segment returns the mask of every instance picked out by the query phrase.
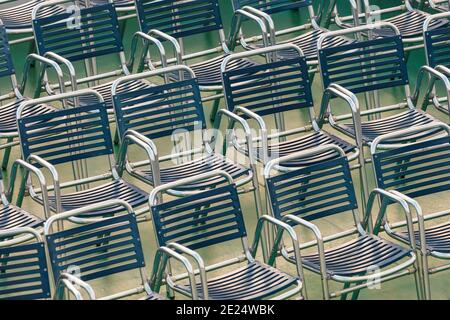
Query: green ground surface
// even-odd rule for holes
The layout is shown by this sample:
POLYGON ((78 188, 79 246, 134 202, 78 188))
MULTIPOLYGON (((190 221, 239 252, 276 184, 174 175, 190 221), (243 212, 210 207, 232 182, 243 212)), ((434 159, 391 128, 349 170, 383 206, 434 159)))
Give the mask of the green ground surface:
MULTIPOLYGON (((372 290, 366 290, 360 295, 360 299, 415 299, 414 281, 412 277, 405 277, 382 285, 380 289, 372 290)), ((95 284, 98 296, 128 288, 138 281, 138 274, 129 276, 123 275, 108 278, 95 284)), ((147 265, 147 273, 151 272, 152 262, 156 246, 154 234, 151 221, 140 224, 140 229, 147 265)), ((231 243, 218 248, 206 249, 200 252, 208 261, 219 261, 223 259, 240 253, 238 243, 231 243)), ((432 277, 432 291, 434 299, 448 299, 450 295, 448 273, 444 272, 432 277)), ((331 217, 321 222, 320 226, 325 234, 348 229, 353 224, 350 215, 343 217, 331 217)), ((241 195, 241 202, 244 212, 246 225, 251 239, 254 230, 256 218, 252 194, 241 195)), ((450 201, 447 193, 420 200, 426 212, 432 212, 448 208, 450 201)), ((204 35, 185 42, 187 51, 191 52, 205 48, 212 47, 218 44, 217 37, 213 35, 204 35)), ((412 52, 408 63, 409 73, 413 84, 418 70, 425 62, 423 49, 412 52)), ((320 278, 316 275, 306 272, 306 284, 310 299, 321 299, 321 287, 320 278)), ((29 44, 21 44, 13 47, 12 51, 15 64, 21 78, 20 72, 29 48, 29 44)), ((278 27, 289 26, 305 21, 294 12, 293 12, 277 18, 276 23, 278 27)), ((288 127, 292 128, 305 123, 306 119, 306 112, 292 111, 287 115, 288 127)), ((384 93, 381 97, 384 105, 403 99, 402 90, 396 89, 384 93)), ((231 20, 231 7, 230 0, 221 1, 224 22, 227 31, 231 20)), ((316 109, 318 113, 322 93, 320 78, 316 76, 313 87, 316 109)), ((125 36, 125 48, 129 49, 131 36, 137 29, 136 20, 130 20, 126 27, 125 36)), ((117 61, 113 59, 99 59, 100 70, 106 70, 119 67, 117 61)), ((24 201, 24 208, 31 212, 39 214, 42 212, 41 207, 28 198, 24 201)), ((105 169, 103 161, 90 161, 89 166, 91 173, 101 172, 105 169)), ((71 171, 68 166, 61 169, 62 180, 71 178, 71 171)), ((160 155, 170 151, 170 144, 165 141, 158 144, 161 148, 160 155)), ((281 260, 277 265, 290 272, 294 273, 294 268, 281 260)), ((447 117, 430 108, 430 113, 447 122, 447 117)), ((368 170, 371 188, 375 187, 370 164, 368 170)), ((358 191, 359 189, 359 178, 355 170, 353 178, 358 191)), ((15 148, 12 153, 12 159, 20 157, 19 149, 15 148)), ((209 117, 212 103, 205 103, 205 111, 209 117)), ((145 190, 151 191, 149 187, 134 181, 145 190)), ((1 84, 2 93, 8 89, 6 83, 1 84)), ((399 216, 393 209, 392 220, 395 220, 399 216)), ((308 234, 301 235, 304 240, 311 239, 308 234)), ((336 289, 340 288, 341 284, 333 284, 332 288, 336 289)), ((33 80, 36 76, 34 70, 30 76, 33 80)), ((33 88, 28 87, 27 92, 31 94, 33 88)))

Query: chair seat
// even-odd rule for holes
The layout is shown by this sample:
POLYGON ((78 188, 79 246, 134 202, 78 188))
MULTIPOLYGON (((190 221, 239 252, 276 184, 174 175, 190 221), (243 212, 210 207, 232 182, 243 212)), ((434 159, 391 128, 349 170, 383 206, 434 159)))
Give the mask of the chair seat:
MULTIPOLYGON (((404 37, 423 37, 423 26, 425 21, 429 16, 429 14, 422 11, 416 10, 412 11, 408 11, 394 17, 384 20, 387 22, 393 23, 399 30, 401 35, 404 37)), ((440 20, 434 20, 430 25, 430 30, 444 26, 448 24, 448 19, 442 19, 440 20)), ((375 31, 376 34, 380 36, 387 36, 392 35, 392 31, 385 29, 375 31)))
MULTIPOLYGON (((250 170, 238 164, 232 162, 219 154, 211 154, 191 161, 170 167, 160 169, 160 173, 161 183, 164 184, 177 181, 183 178, 193 177, 198 175, 216 170, 223 170, 231 175, 234 180, 250 174, 250 170)), ((224 180, 218 177, 214 177, 214 178, 182 186, 176 189, 185 191, 190 190, 196 190, 211 187, 224 182, 224 180)), ((144 179, 153 186, 154 184, 153 177, 150 170, 136 170, 132 172, 136 174, 144 179)))
MULTIPOLYGON (((22 99, 0 106, 0 135, 4 134, 9 135, 13 134, 17 134, 17 129, 16 116, 17 110, 22 102, 29 99, 22 99)), ((48 105, 40 105, 32 106, 26 108, 23 113, 25 116, 42 114, 51 112, 56 109, 48 105)))
MULTIPOLYGON (((118 199, 126 201, 134 208, 135 208, 146 203, 148 199, 148 193, 127 182, 122 179, 118 179, 96 187, 76 192, 61 195, 61 202, 63 211, 67 211, 83 207, 91 204, 95 204, 99 202, 114 199, 118 199)), ((112 214, 123 211, 122 207, 115 209, 100 210, 87 214, 90 216, 100 216, 106 214, 112 214)), ((55 197, 53 196, 49 196, 50 205, 52 210, 56 210, 55 197)), ((42 199, 40 196, 36 200, 42 203, 42 199)))
MULTIPOLYGON (((7 29, 27 29, 32 28, 32 12, 35 6, 44 1, 40 0, 33 0, 23 4, 3 9, 0 9, 0 19, 4 24, 7 29)), ((51 6, 40 9, 39 17, 46 17, 65 12, 66 11, 63 7, 59 6, 51 6)))
MULTIPOLYGON (((209 299, 216 300, 255 300, 265 298, 281 292, 292 286, 297 284, 299 279, 283 273, 276 269, 259 262, 253 262, 243 267, 220 276, 208 280, 207 284, 208 288, 209 299)), ((176 284, 175 288, 190 297, 190 286, 176 284)), ((204 297, 201 285, 197 283, 197 289, 200 299, 204 297)))
MULTIPOLYGON (((294 139, 288 140, 274 144, 268 145, 269 157, 270 159, 283 157, 299 151, 307 150, 321 145, 334 144, 339 146, 347 154, 354 152, 356 147, 340 138, 324 131, 318 131, 294 139)), ((306 158, 298 159, 280 163, 281 166, 288 167, 300 167, 317 163, 323 161, 328 157, 332 158, 337 155, 331 151, 331 152, 322 154, 318 156, 314 156, 306 158)), ((262 162, 262 149, 259 145, 256 149, 256 153, 258 161, 262 162)), ((248 156, 247 149, 238 148, 239 150, 244 152, 248 156)))
MULTIPOLYGON (((288 40, 279 42, 280 44, 287 43, 291 43, 297 45, 303 52, 307 60, 318 60, 318 52, 317 43, 321 35, 329 31, 322 29, 315 29, 315 30, 305 33, 295 38, 288 40)), ((325 39, 322 47, 326 48, 334 47, 348 44, 355 41, 349 38, 339 37, 330 37, 325 39)), ((283 59, 292 59, 298 57, 298 54, 292 50, 281 50, 278 54, 279 57, 283 59)), ((263 47, 262 43, 257 45, 250 45, 250 48, 256 49, 257 48, 261 48, 263 47)))
MULTIPOLYGON (((225 55, 206 60, 195 64, 189 65, 195 74, 197 79, 200 86, 222 86, 221 67, 222 62, 226 55, 225 55)), ((228 65, 227 70, 233 70, 239 68, 248 68, 257 64, 247 59, 237 59, 232 61, 228 65)), ((179 77, 178 71, 170 75, 170 79, 177 81, 179 77)), ((185 78, 190 78, 187 72, 184 73, 185 78)))
MULTIPOLYGON (((450 253, 450 221, 436 226, 426 228, 425 233, 425 237, 428 251, 433 251, 441 253, 450 253)), ((396 232, 396 235, 400 236, 405 241, 409 242, 409 237, 407 232, 396 232)), ((415 230, 414 236, 417 246, 420 246, 420 241, 419 232, 415 230)))
MULTIPOLYGON (((109 112, 113 112, 112 97, 111 89, 113 82, 109 82, 92 87, 92 89, 96 90, 103 98, 105 102, 107 108, 109 112)), ((125 93, 123 92, 138 90, 150 87, 153 85, 151 83, 145 80, 137 80, 135 81, 128 81, 119 85, 117 89, 117 93, 125 93)), ((95 104, 97 101, 95 96, 89 96, 85 95, 85 96, 80 97, 80 105, 86 105, 95 104)))
MULTIPOLYGON (((365 273, 374 267, 381 269, 390 265, 409 255, 411 251, 407 249, 372 235, 363 236, 337 247, 325 251, 325 256, 327 273, 331 276, 348 276, 348 277, 367 274, 365 273)), ((320 269, 319 254, 305 255, 302 258, 303 265, 307 268, 315 272, 320 273, 320 269)))
MULTIPOLYGON (((414 126, 418 126, 428 124, 436 120, 431 116, 419 110, 415 109, 381 119, 364 122, 362 124, 362 134, 364 143, 369 144, 376 138, 382 135, 400 131, 414 126)), ((419 135, 409 136, 405 136, 405 138, 383 142, 386 143, 400 143, 415 138, 417 139, 425 137, 435 133, 435 131, 429 131, 419 135)), ((341 129, 353 137, 355 136, 354 126, 352 122, 345 124, 338 124, 337 127, 341 129)))
POLYGON ((42 226, 44 222, 43 220, 27 212, 22 209, 12 205, 3 206, 0 209, 0 230, 13 229, 11 228, 25 227, 36 228, 42 226))

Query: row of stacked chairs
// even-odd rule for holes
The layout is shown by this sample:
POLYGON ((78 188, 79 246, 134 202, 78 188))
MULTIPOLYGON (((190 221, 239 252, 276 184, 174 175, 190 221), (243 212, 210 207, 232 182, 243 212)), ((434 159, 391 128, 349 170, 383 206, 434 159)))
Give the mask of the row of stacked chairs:
POLYGON ((159 288, 165 284, 168 298, 174 298, 175 292, 194 299, 219 299, 308 298, 304 268, 320 275, 324 299, 355 297, 375 278, 371 270, 378 267, 377 281, 384 282, 411 274, 419 300, 431 298, 430 274, 447 269, 449 265, 429 266, 430 258, 449 259, 449 222, 429 226, 428 220, 443 219, 450 210, 424 215, 420 199, 449 191, 450 127, 427 112, 430 105, 447 115, 450 90, 449 12, 432 15, 413 9, 407 0, 405 19, 421 22, 420 33, 409 30, 398 18, 371 24, 368 16, 353 6, 353 23, 335 13, 336 24, 344 28, 330 32, 316 23, 312 0, 233 1, 235 11, 228 39, 225 34, 217 0, 168 1, 138 0, 134 1, 140 30, 133 35, 130 56, 127 61, 114 2, 83 5, 75 17, 69 9, 42 15, 54 7, 65 7, 67 0, 37 2, 32 11, 32 26, 37 53, 28 55, 21 84, 17 80, 7 37, 8 26, 0 25, 1 55, 1 75, 10 79, 13 91, 1 98, 15 100, 1 107, 0 133, 4 141, 3 169, 7 169, 12 146, 20 145, 21 158, 13 161, 8 185, 0 183, 2 207, 0 211, 0 299, 67 297, 115 299, 137 295, 145 299, 162 299, 159 288), (92 280, 132 271, 138 273, 139 286, 100 297, 92 280), (208 266, 197 250, 231 241, 241 241, 243 254, 208 266), (421 67, 414 90, 410 88, 405 47, 411 49, 412 39, 426 48, 428 66, 421 67), (137 222, 151 220, 158 245, 151 273, 146 268, 137 222), (197 53, 184 53, 183 38, 218 30, 221 46, 197 53), (307 10, 311 19, 307 25, 276 31, 272 16, 292 9, 307 10), (201 146, 161 156, 167 141, 179 132, 194 134, 201 130, 201 146), (240 199, 244 192, 253 192, 257 223, 252 245, 248 240, 240 199), (325 236, 315 222, 348 212, 352 213, 351 229, 325 236), (96 62, 107 55, 118 55, 121 68, 100 74, 96 62), (284 117, 296 110, 306 110, 309 123, 289 129, 284 117), (315 114, 312 84, 315 74, 319 73, 324 89, 319 113, 315 114), (38 62, 38 80, 33 98, 23 96, 33 62, 38 62), (43 207, 44 219, 21 209, 26 194, 43 207), (381 106, 380 93, 394 89, 404 95, 395 105, 381 106), (210 137, 203 104, 213 100, 212 115, 215 130, 210 137), (395 203, 404 217, 399 223, 390 223, 387 216, 395 203), (293 275, 274 265, 279 257, 296 266, 293 275), (279 40, 283 35, 310 27, 314 30, 290 40, 279 40), (315 240, 307 244, 300 243, 298 229, 313 233, 315 240), (93 160, 106 169, 101 174, 91 175, 88 162, 93 160), (249 37, 244 34, 248 23, 257 24, 260 34, 249 37), (353 169, 359 170, 360 202, 351 175, 353 169), (189 60, 220 52, 224 53, 199 63, 187 64, 189 60), (375 173, 375 186, 371 186, 366 173, 370 162, 375 173), (72 168, 73 180, 62 182, 62 169, 72 168), (351 139, 352 143, 323 128, 325 124, 351 139), (246 158, 241 164, 230 157, 230 149, 246 158), (342 290, 333 291, 328 287, 331 280, 344 285, 342 290), (150 193, 127 178, 134 177, 151 189, 150 193), (173 273, 172 264, 180 262, 184 273, 173 273), (337 101, 349 111, 343 115, 337 111, 337 101), (317 248, 315 254, 301 254, 303 250, 317 248), (225 275, 208 276, 226 267, 225 275), (226 140, 218 136, 225 125, 226 140), (80 62, 86 75, 80 77, 80 62), (365 147, 370 147, 370 156, 365 156, 365 147), (258 165, 263 166, 263 177, 258 172, 258 165), (391 240, 378 236, 383 231, 391 240), (229 272, 230 265, 241 265, 229 272), (271 125, 278 131, 270 135, 271 125), (342 238, 354 238, 342 244, 342 238), (225 107, 219 108, 222 97, 225 107))

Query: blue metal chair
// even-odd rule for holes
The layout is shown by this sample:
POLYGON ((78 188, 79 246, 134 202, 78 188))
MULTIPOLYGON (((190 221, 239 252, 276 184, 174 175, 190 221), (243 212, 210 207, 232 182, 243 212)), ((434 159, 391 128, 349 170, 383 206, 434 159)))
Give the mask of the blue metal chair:
MULTIPOLYGON (((349 28, 365 24, 381 23, 382 22, 392 23, 398 30, 407 51, 423 47, 423 34, 422 30, 424 22, 428 18, 430 14, 420 9, 422 5, 420 0, 405 0, 401 5, 395 6, 389 6, 382 8, 371 4, 369 0, 363 0, 363 9, 358 6, 358 2, 353 0, 346 1, 352 6, 352 17, 340 17, 337 9, 335 13, 335 21, 340 27, 349 28), (351 20, 351 23, 347 23, 341 20, 351 20), (416 5, 419 9, 415 8, 416 5)), ((372 33, 368 31, 369 37, 389 36, 393 35, 392 30, 383 29, 385 30, 376 30, 372 33)), ((449 21, 443 20, 434 20, 430 28, 438 28, 447 25, 449 21)))
MULTIPOLYGON (((404 52, 402 38, 394 25, 387 23, 376 24, 331 32, 322 36, 318 43, 321 74, 324 88, 332 88, 341 92, 355 102, 350 114, 336 114, 331 104, 323 104, 319 118, 319 124, 323 125, 325 116, 333 127, 354 139, 362 154, 364 145, 371 145, 376 138, 387 133, 396 132, 406 128, 428 124, 437 120, 420 109, 418 105, 418 99, 420 91, 420 85, 416 85, 415 91, 411 93, 404 52), (381 28, 386 28, 397 35, 370 40, 359 41, 354 44, 330 48, 323 48, 322 44, 326 38, 381 28), (380 93, 389 93, 394 87, 404 91, 405 99, 399 103, 387 106, 382 105, 379 97, 380 93), (366 108, 364 109, 361 101, 364 97, 366 108), (353 119, 352 124, 346 121, 353 119), (397 112, 405 108, 407 111, 397 112), (382 116, 389 112, 390 116, 382 116), (362 121, 363 116, 368 121, 362 121)), ((396 139, 383 145, 387 148, 394 144, 413 139, 418 139, 418 136, 406 136, 401 139, 396 139)), ((433 132, 422 132, 421 137, 426 137, 433 132)), ((433 71, 429 68, 422 71, 426 73, 433 71)))
MULTIPOLYGON (((230 55, 224 61, 222 65, 222 73, 226 105, 228 111, 246 119, 249 127, 255 122, 257 135, 254 147, 250 147, 235 135, 230 139, 234 147, 240 152, 251 156, 264 165, 272 159, 321 145, 330 144, 337 144, 344 150, 351 161, 359 157, 359 150, 353 145, 320 129, 316 121, 311 85, 308 75, 307 59, 303 54, 300 48, 292 44, 283 44, 230 55), (284 118, 293 110, 305 110, 305 117, 308 122, 303 126, 297 123, 294 128, 286 128, 284 118), (261 55, 266 56, 266 62, 253 67, 229 68, 235 58, 257 59, 261 55), (271 134, 269 125, 271 116, 275 117, 276 133, 271 134), (290 59, 278 59, 278 52, 289 52, 290 59)), ((354 101, 348 100, 347 96, 333 89, 326 89, 323 100, 325 104, 329 97, 337 97, 352 105, 354 101)), ((305 163, 294 161, 281 164, 285 169, 319 161, 322 157, 313 157, 305 163)), ((220 110, 215 127, 219 127, 222 114, 226 111, 220 110)), ((364 161, 360 161, 359 166, 364 173, 364 161)), ((227 129, 234 129, 230 125, 227 129)), ((366 186, 365 180, 362 186, 366 186)))
MULTIPOLYGON (((238 187, 253 181, 253 190, 258 194, 258 183, 254 179, 254 173, 251 167, 247 167, 237 164, 217 153, 211 148, 206 126, 198 82, 192 70, 185 66, 174 66, 120 78, 113 83, 112 90, 113 103, 120 137, 126 137, 122 141, 122 147, 128 149, 128 145, 140 140, 143 146, 151 145, 153 154, 149 161, 142 163, 133 163, 126 159, 119 159, 125 161, 128 172, 154 187, 163 184, 174 182, 181 178, 191 177, 219 169, 223 170, 232 176, 238 187), (167 138, 173 137, 178 132, 191 133, 195 134, 197 130, 201 130, 201 145, 189 145, 187 150, 182 150, 179 154, 160 155, 156 143, 161 147, 167 142, 167 138), (161 76, 167 80, 164 84, 156 85, 150 88, 133 90, 126 92, 116 92, 117 88, 131 82, 141 79, 146 79, 150 80, 161 76), (176 72, 182 73, 187 77, 183 80, 172 81, 168 77, 176 72), (167 167, 163 164, 172 161, 167 167)), ((196 190, 211 187, 221 181, 213 179, 190 185, 183 185, 179 190, 172 190, 173 194, 179 196, 184 196, 196 190)), ((128 153, 122 152, 124 156, 128 153)))
POLYGON ((5 230, 0 230, 0 300, 18 300, 47 299, 51 297, 46 256, 44 243, 41 238, 38 232, 31 228, 22 227, 5 230), (23 238, 25 237, 31 239, 25 244, 21 243, 17 244, 16 237, 23 238))
POLYGON ((45 189, 34 187, 32 181, 27 180, 27 173, 22 177, 17 204, 21 206, 26 186, 33 200, 42 204, 48 212, 52 211, 56 213, 77 209, 87 205, 96 203, 100 200, 119 199, 126 201, 135 208, 138 215, 149 211, 146 205, 148 194, 122 178, 124 167, 116 165, 105 103, 99 93, 90 89, 84 89, 76 92, 50 96, 22 103, 18 110, 18 124, 23 161, 18 161, 14 163, 11 179, 11 185, 15 179, 15 167, 26 161, 27 165, 26 170, 32 170, 36 172, 49 171, 51 183, 45 189), (62 100, 81 98, 87 94, 92 102, 95 98, 98 102, 89 105, 58 110, 43 115, 29 116, 25 114, 26 110, 42 103, 50 103, 55 105, 62 100), (89 161, 100 161, 101 169, 107 167, 104 173, 93 175, 89 173, 89 161), (62 178, 60 168, 73 166, 73 177, 62 178), (110 180, 102 185, 97 182, 110 180), (69 188, 66 192, 62 191, 69 188))
MULTIPOLYGON (((450 19, 450 12, 446 12, 429 16, 423 26, 424 37, 426 58, 428 67, 424 66, 423 68, 434 68, 428 73, 433 73, 432 80, 429 82, 428 93, 429 94, 425 95, 423 108, 426 109, 429 103, 429 98, 431 95, 431 102, 438 110, 446 114, 450 117, 449 103, 450 99, 450 53, 447 49, 450 39, 450 27, 447 26, 435 29, 429 27, 431 26, 433 21, 441 19, 450 19), (443 83, 446 90, 446 95, 440 97, 435 86, 436 81, 443 83)), ((424 71, 421 70, 419 77, 423 77, 424 71)))
POLYGON ((285 299, 299 294, 302 299, 302 269, 296 235, 288 225, 265 215, 259 219, 252 248, 249 244, 237 190, 232 178, 225 171, 214 171, 192 178, 188 178, 157 187, 151 193, 149 198, 155 231, 159 247, 155 260, 153 276, 151 282, 153 291, 158 292, 165 272, 167 271, 166 280, 170 293, 172 289, 193 299, 247 300, 274 299, 285 299), (273 225, 277 228, 278 240, 272 251, 276 252, 284 232, 289 235, 296 252, 296 275, 292 276, 255 259, 262 229, 265 224, 273 225), (178 188, 183 185, 188 185, 216 176, 220 176, 228 181, 225 185, 182 198, 174 200, 165 199, 168 190, 178 188), (203 248, 209 248, 208 258, 213 259, 223 243, 231 244, 240 241, 242 250, 239 256, 234 256, 230 259, 207 265, 199 251, 203 248), (173 268, 176 260, 186 270, 186 274, 175 274, 172 268, 167 267, 168 260, 173 268), (209 273, 226 267, 229 271, 224 271, 220 276, 208 277, 209 273), (230 270, 231 265, 245 265, 230 270), (187 260, 192 259, 195 267, 187 260))
MULTIPOLYGON (((84 283, 83 289, 87 292, 90 299, 110 300, 145 294, 141 299, 150 300, 158 300, 162 297, 152 292, 147 282, 144 257, 136 217, 131 206, 123 200, 109 200, 52 216, 45 224, 45 236, 48 253, 51 263, 51 273, 56 289, 55 298, 64 299, 64 289, 68 288, 73 295, 78 299, 82 298, 82 293, 71 285, 72 279, 77 277, 79 282, 84 283), (109 287, 112 281, 108 276, 117 275, 132 272, 138 275, 139 283, 136 287, 109 294, 103 297, 97 297, 94 287, 99 287, 99 281, 94 285, 93 280, 110 279, 107 283, 109 287), (89 220, 83 218, 91 212, 116 210, 119 205, 126 213, 99 217, 89 220), (74 219, 82 219, 85 223, 81 225, 72 223, 74 219)), ((102 288, 108 293, 109 288, 102 288)))
POLYGON ((421 206, 426 205, 422 202, 425 198, 434 201, 438 199, 448 199, 448 193, 450 189, 450 164, 449 160, 450 152, 450 129, 446 124, 435 123, 420 127, 411 128, 406 130, 408 134, 415 134, 433 129, 437 129, 445 133, 428 140, 405 144, 394 149, 386 151, 379 147, 388 140, 397 138, 404 133, 399 132, 377 138, 372 145, 371 150, 375 170, 376 182, 379 187, 393 192, 406 198, 408 203, 415 212, 412 216, 416 218, 413 232, 404 229, 405 222, 387 221, 381 221, 375 228, 383 227, 390 236, 407 244, 415 243, 421 262, 426 298, 431 298, 431 292, 429 278, 429 274, 433 274, 450 268, 450 264, 429 266, 429 259, 448 260, 450 256, 450 244, 449 240, 450 226, 448 216, 450 212, 448 207, 438 212, 426 212, 421 206))
MULTIPOLYGON (((133 68, 135 51, 132 52, 129 62, 126 61, 115 4, 109 2, 105 4, 81 9, 77 12, 66 12, 39 19, 39 12, 45 10, 52 4, 65 4, 71 0, 56 0, 48 3, 44 2, 38 5, 33 12, 33 30, 39 55, 49 58, 66 67, 69 72, 70 78, 66 85, 71 85, 73 91, 77 90, 77 85, 84 84, 97 91, 103 96, 110 114, 112 114, 111 89, 112 81, 98 83, 102 80, 129 74, 133 68), (97 60, 106 56, 114 56, 120 60, 120 69, 102 73, 98 72, 97 60), (84 62, 85 68, 85 76, 81 76, 76 72, 73 63, 84 62)), ((132 89, 148 87, 152 84, 136 81, 118 89, 125 92, 132 89)), ((49 83, 47 76, 44 87, 48 94, 53 94, 52 89, 56 86, 49 83)), ((80 97, 80 104, 87 105, 92 102, 86 99, 90 97, 80 97)), ((134 34, 135 43, 141 34, 134 34)), ((148 37, 142 40, 149 41, 148 37)))
MULTIPOLYGON (((233 25, 234 29, 230 32, 230 47, 234 44, 237 37, 239 36, 239 41, 242 46, 249 50, 260 48, 265 45, 260 43, 261 36, 251 37, 247 39, 244 33, 244 25, 241 20, 252 19, 252 16, 256 16, 266 21, 266 29, 261 31, 270 33, 270 45, 289 43, 297 45, 303 52, 309 64, 314 65, 318 65, 317 41, 322 34, 328 31, 320 26, 315 13, 312 0, 292 0, 288 1, 280 0, 273 1, 267 0, 262 1, 254 0, 233 0, 233 5, 235 12, 233 25), (283 14, 291 10, 297 10, 301 13, 307 10, 310 19, 303 25, 299 25, 284 29, 276 30, 274 26, 276 25, 273 20, 278 14, 283 14), (286 35, 297 34, 294 38, 286 39, 286 35), (241 15, 242 11, 249 12, 244 16, 241 15), (303 31, 302 35, 298 35, 299 31, 303 31), (259 43, 253 43, 258 41, 259 39, 259 43)), ((343 38, 333 38, 324 45, 332 47, 336 45, 348 43, 354 40, 343 38)), ((288 59, 290 50, 285 52, 280 52, 280 56, 288 59)))
MULTIPOLYGON (((224 58, 231 53, 226 43, 226 39, 218 0, 165 0, 161 1, 149 0, 136 0, 136 6, 140 30, 145 33, 163 40, 171 45, 176 57, 172 59, 167 59, 168 63, 187 64, 196 74, 201 91, 217 93, 205 97, 204 101, 216 100, 210 117, 214 119, 222 94, 221 75, 220 66, 224 58), (220 46, 192 53, 185 52, 183 43, 184 39, 193 39, 200 34, 210 34, 218 31, 220 46), (211 55, 215 57, 196 63, 188 63, 190 60, 211 55)), ((253 65, 249 61, 243 59, 234 61, 235 67, 253 65)), ((148 68, 153 69, 159 65, 153 62, 146 56, 148 68)), ((172 78, 178 79, 178 73, 173 73, 172 78)))
MULTIPOLYGON (((27 57, 24 66, 22 82, 19 83, 16 76, 16 69, 14 66, 5 26, 0 20, 0 78, 9 80, 12 91, 0 96, 0 101, 6 101, 6 103, 0 106, 0 139, 7 141, 0 144, 0 149, 4 149, 4 153, 1 165, 1 169, 5 170, 7 169, 11 148, 19 144, 17 140, 18 135, 16 123, 16 113, 17 109, 22 102, 30 99, 23 95, 29 78, 30 68, 32 62, 38 62, 42 65, 41 72, 47 68, 52 68, 55 72, 58 79, 59 83, 63 83, 63 73, 59 66, 51 60, 32 54, 27 57)), ((54 110, 50 106, 44 105, 40 105, 29 110, 29 114, 37 114, 46 113, 54 110)))
MULTIPOLYGON (((302 244, 302 262, 304 267, 321 276, 324 299, 339 297, 345 299, 348 294, 353 292, 353 299, 358 298, 359 290, 407 275, 414 274, 418 298, 421 298, 421 284, 417 264, 414 243, 408 249, 381 238, 369 231, 374 199, 378 196, 383 204, 387 201, 400 204, 411 226, 412 222, 406 201, 400 196, 381 189, 374 189, 370 196, 368 208, 362 208, 366 217, 361 221, 347 157, 341 148, 334 145, 325 145, 273 160, 266 165, 264 171, 272 215, 277 219, 289 224, 301 232, 309 232, 314 236, 313 241, 302 244), (275 167, 281 163, 289 160, 307 158, 330 152, 334 152, 335 158, 304 166, 287 173, 280 173, 275 167), (330 291, 329 284, 330 280, 345 284, 344 288, 334 292, 330 291), (321 227, 323 221, 332 218, 339 220, 329 220, 327 229, 334 225, 333 230, 325 232, 321 227), (346 214, 351 212, 353 219, 346 219, 346 214), (311 248, 312 253, 303 252, 311 248)), ((294 262, 291 248, 283 246, 280 253, 288 262, 294 262)), ((385 219, 385 212, 381 211, 377 214, 377 220, 385 219)))

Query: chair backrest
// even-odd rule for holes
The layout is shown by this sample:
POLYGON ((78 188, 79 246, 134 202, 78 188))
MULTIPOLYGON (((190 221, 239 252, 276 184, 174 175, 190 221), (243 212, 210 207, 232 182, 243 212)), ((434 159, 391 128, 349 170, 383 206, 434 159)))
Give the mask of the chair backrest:
POLYGON ((33 28, 37 46, 37 50, 40 55, 44 55, 48 52, 53 52, 73 62, 85 59, 123 52, 124 49, 121 38, 118 19, 114 4, 107 3, 102 5, 79 9, 79 11, 62 13, 41 18, 35 18, 33 21, 33 28))
POLYGON ((412 198, 423 196, 450 190, 450 136, 444 137, 407 145, 397 148, 389 150, 376 152, 372 155, 375 171, 377 184, 379 188, 398 191, 412 198))
POLYGON ((7 245, 12 236, 19 236, 22 232, 18 229, 16 234, 14 229, 6 231, 8 235, 5 240, 5 232, 0 232, 0 300, 25 300, 50 298, 50 288, 44 243, 37 237, 32 241, 24 243, 7 245))
POLYGON ((356 197, 347 158, 344 155, 337 158, 324 161, 285 173, 266 178, 267 188, 270 196, 272 211, 275 217, 280 219, 289 214, 297 216, 310 221, 356 209, 358 208, 356 197))
POLYGON ((135 0, 140 28, 142 32, 146 33, 153 29, 161 31, 175 38, 180 38, 189 36, 223 29, 223 25, 218 0, 135 0))
MULTIPOLYGON (((314 105, 308 72, 308 68, 306 58, 298 52, 292 55, 292 58, 275 61, 267 60, 267 62, 251 66, 233 66, 233 60, 235 59, 256 57, 263 52, 267 54, 276 53, 280 47, 275 46, 270 48, 252 51, 241 54, 232 55, 226 58, 222 65, 223 72, 222 77, 227 108, 232 111, 238 106, 246 108, 261 116, 273 114, 303 108, 312 108, 314 105), (226 69, 229 64, 232 68, 226 69)), ((293 47, 288 50, 296 51, 293 47)))
POLYGON ((13 63, 12 57, 11 55, 9 43, 6 31, 6 29, 2 22, 0 20, 0 77, 10 76, 14 74, 15 74, 15 69, 13 63))
MULTIPOLYGON (((434 68, 439 65, 442 65, 450 68, 450 51, 449 47, 450 43, 450 24, 439 28, 426 28, 424 31, 424 36, 425 48, 427 57, 428 65, 434 68)), ((450 12, 444 15, 450 20, 450 12)))
POLYGON ((324 88, 328 88, 330 84, 335 83, 340 85, 356 94, 402 86, 409 87, 409 82, 402 38, 398 35, 367 40, 358 41, 354 43, 324 48, 319 47, 319 61, 323 84, 324 88))
MULTIPOLYGON (((197 79, 192 77, 189 73, 182 69, 178 69, 185 73, 185 79, 180 81, 167 82, 167 83, 130 91, 113 93, 113 103, 120 136, 122 137, 127 130, 135 130, 151 139, 155 139, 172 135, 175 130, 192 131, 196 129, 206 129, 206 125, 201 97, 197 79)), ((115 84, 133 80, 126 80, 129 78, 137 78, 134 76, 120 78, 115 84)), ((152 76, 153 72, 149 72, 140 74, 140 78, 146 78, 152 76)), ((169 69, 176 71, 177 67, 169 69)))
MULTIPOLYGON (((55 111, 39 115, 20 115, 18 119, 18 126, 23 159, 27 159, 32 154, 37 155, 54 165, 66 163, 79 160, 108 155, 113 155, 113 148, 106 107, 104 102, 99 102, 94 104, 55 111)), ((27 107, 22 110, 26 111, 27 107)))
POLYGON ((246 6, 249 6, 260 10, 269 14, 273 14, 281 12, 284 12, 289 10, 296 9, 307 7, 313 5, 313 0, 261 0, 263 1, 257 0, 233 0, 233 6, 235 10, 240 9, 246 6))
POLYGON ((136 218, 133 213, 128 213, 77 226, 64 230, 46 234, 46 241, 51 262, 53 278, 55 283, 62 272, 76 272, 83 281, 88 281, 127 271, 139 269, 145 267, 145 263, 136 218))
POLYGON ((218 244, 237 239, 241 239, 247 236, 237 190, 235 184, 229 184, 222 187, 218 187, 213 189, 151 206, 152 215, 159 246, 163 246, 171 242, 175 242, 194 250, 218 244))

